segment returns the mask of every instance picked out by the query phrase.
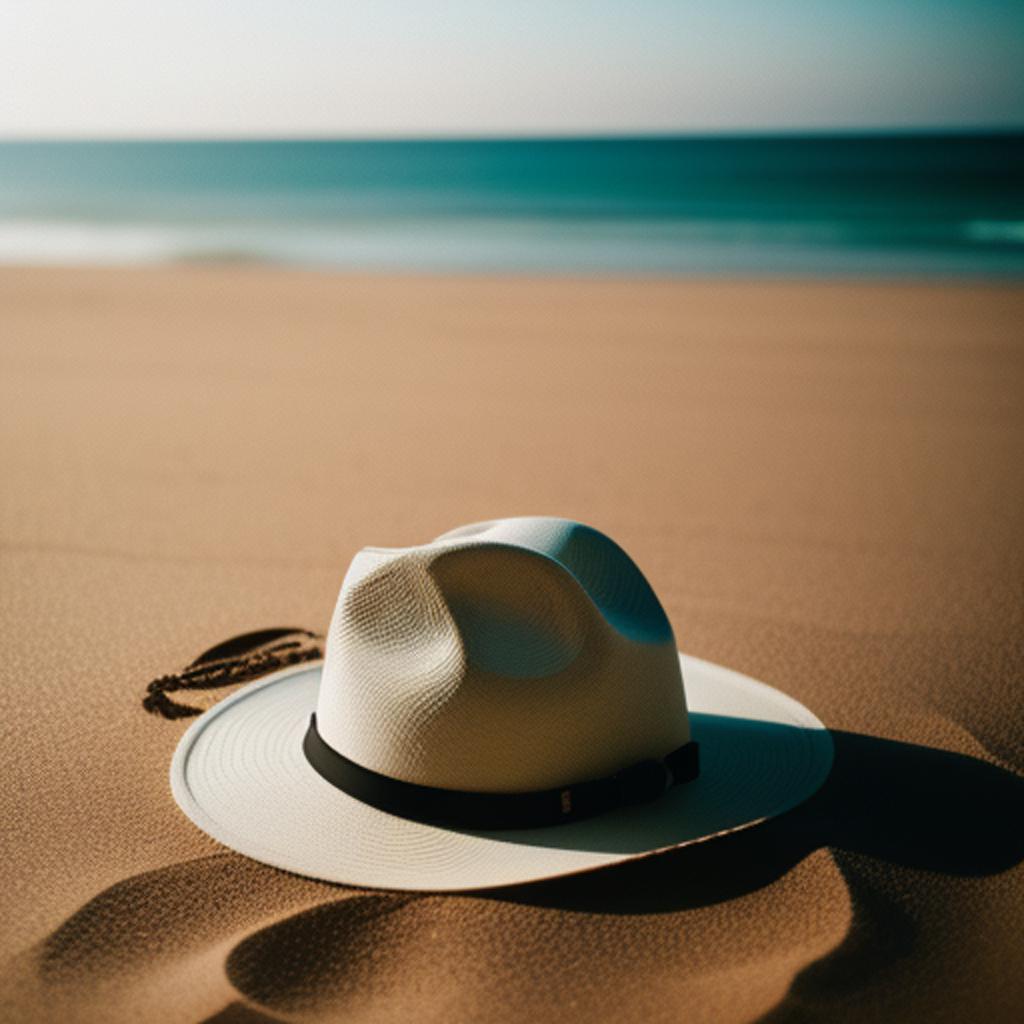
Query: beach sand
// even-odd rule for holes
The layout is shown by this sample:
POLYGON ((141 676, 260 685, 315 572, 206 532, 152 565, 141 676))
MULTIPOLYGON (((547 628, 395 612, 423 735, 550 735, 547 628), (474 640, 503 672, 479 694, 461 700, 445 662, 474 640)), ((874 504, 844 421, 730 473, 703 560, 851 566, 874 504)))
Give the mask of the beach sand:
POLYGON ((1019 1019, 1024 1007, 1024 742, 1024 516, 1024 288, 977 284, 710 282, 344 276, 243 267, 145 270, 3 270, 0 274, 0 501, 2 658, 0 1016, 3 1020, 734 1021, 1019 1019), (741 670, 795 695, 835 730, 837 762, 827 787, 804 808, 743 834, 591 875, 487 894, 448 897, 364 892, 303 880, 226 852, 179 813, 166 782, 169 759, 185 725, 143 711, 146 684, 233 635, 270 626, 326 627, 346 565, 359 546, 417 544, 461 523, 514 514, 554 514, 584 520, 617 538, 650 577, 687 652, 741 670))

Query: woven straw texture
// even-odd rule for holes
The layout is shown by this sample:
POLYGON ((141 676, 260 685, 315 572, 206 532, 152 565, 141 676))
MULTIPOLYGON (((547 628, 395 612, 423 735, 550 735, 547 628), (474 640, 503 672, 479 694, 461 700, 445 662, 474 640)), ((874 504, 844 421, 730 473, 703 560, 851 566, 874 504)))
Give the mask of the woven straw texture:
POLYGON ((642 759, 663 756, 689 740, 686 707, 673 634, 660 603, 634 562, 607 536, 580 524, 551 517, 514 518, 464 527, 423 546, 398 550, 368 549, 358 554, 345 578, 330 629, 317 714, 321 734, 332 747, 367 768, 408 781, 439 787, 499 792, 550 788, 607 775, 642 759))

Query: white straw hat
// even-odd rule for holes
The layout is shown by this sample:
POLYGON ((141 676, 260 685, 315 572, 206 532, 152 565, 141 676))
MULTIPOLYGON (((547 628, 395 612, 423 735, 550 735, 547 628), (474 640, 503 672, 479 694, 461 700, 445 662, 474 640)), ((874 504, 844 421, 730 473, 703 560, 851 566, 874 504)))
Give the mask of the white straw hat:
POLYGON ((593 529, 564 519, 511 518, 459 528, 419 548, 361 550, 346 574, 329 631, 324 664, 291 668, 248 685, 201 716, 183 736, 171 765, 171 785, 178 804, 198 826, 228 847, 261 861, 305 876, 360 886, 414 890, 463 890, 519 883, 588 870, 733 831, 779 814, 810 796, 828 776, 833 751, 828 731, 810 711, 783 693, 730 670, 680 654, 662 606, 636 565, 611 539, 593 529))

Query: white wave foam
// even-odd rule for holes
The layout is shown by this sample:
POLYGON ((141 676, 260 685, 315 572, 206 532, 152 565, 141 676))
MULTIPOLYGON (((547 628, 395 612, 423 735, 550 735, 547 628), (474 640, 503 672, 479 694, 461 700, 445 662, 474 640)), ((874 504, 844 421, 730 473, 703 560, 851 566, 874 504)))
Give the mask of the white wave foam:
POLYGON ((161 225, 137 225, 86 223, 58 221, 0 221, 0 263, 28 265, 161 263, 175 258, 182 241, 181 232, 161 225))
POLYGON ((964 227, 964 233, 967 238, 974 241, 1003 243, 1016 245, 1024 244, 1024 221, 1014 220, 978 220, 967 222, 964 227))

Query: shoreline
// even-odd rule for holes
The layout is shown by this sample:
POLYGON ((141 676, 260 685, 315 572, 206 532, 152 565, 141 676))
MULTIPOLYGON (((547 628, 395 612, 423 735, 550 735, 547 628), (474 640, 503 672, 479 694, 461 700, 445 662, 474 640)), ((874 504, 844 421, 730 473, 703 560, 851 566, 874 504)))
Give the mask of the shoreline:
POLYGON ((533 284, 538 285, 623 283, 644 286, 715 286, 740 287, 765 285, 798 287, 807 286, 895 289, 903 287, 969 289, 977 287, 1024 290, 1024 274, 1009 271, 1004 274, 919 273, 895 274, 880 271, 876 274, 847 274, 766 272, 758 273, 707 272, 703 273, 599 270, 590 271, 510 270, 450 270, 426 268, 353 268, 309 265, 255 260, 213 260, 198 259, 147 263, 76 263, 0 262, 0 276, 91 275, 227 275, 251 273, 275 276, 369 280, 415 281, 424 280, 533 284))

